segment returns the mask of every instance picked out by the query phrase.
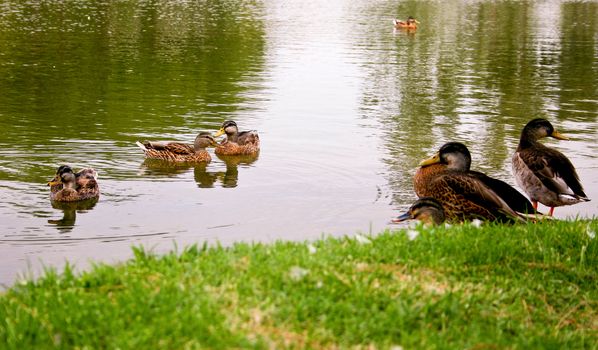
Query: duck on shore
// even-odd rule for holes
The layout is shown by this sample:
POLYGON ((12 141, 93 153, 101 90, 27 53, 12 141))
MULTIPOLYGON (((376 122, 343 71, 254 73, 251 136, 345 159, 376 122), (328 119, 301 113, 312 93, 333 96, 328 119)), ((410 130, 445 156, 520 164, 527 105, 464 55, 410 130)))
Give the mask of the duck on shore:
POLYGON ((530 198, 534 207, 537 208, 539 202, 550 208, 548 215, 552 216, 555 207, 590 201, 584 191, 575 168, 570 160, 562 153, 557 150, 544 145, 538 141, 546 137, 551 137, 560 140, 569 140, 566 136, 559 133, 548 120, 541 118, 536 118, 527 123, 522 131, 518 146, 512 158, 512 169, 517 183, 530 198))

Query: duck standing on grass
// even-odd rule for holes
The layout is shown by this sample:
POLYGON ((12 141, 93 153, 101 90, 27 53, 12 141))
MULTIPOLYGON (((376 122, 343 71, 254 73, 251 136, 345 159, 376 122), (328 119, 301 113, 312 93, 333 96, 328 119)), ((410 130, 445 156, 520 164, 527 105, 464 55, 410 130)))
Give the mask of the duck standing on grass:
POLYGON ((211 157, 206 148, 209 147, 215 147, 217 144, 213 136, 208 132, 200 132, 196 138, 193 145, 177 142, 144 141, 142 142, 137 141, 136 143, 143 151, 147 158, 163 160, 173 162, 211 162, 211 157))
POLYGON ((260 148, 260 140, 257 131, 253 130, 239 132, 237 125, 234 121, 225 121, 220 129, 213 137, 218 137, 226 133, 227 139, 216 146, 215 153, 219 155, 258 155, 260 148))
POLYGON ((52 201, 63 202, 69 202, 80 201, 93 198, 98 198, 100 193, 97 178, 97 172, 91 168, 85 168, 76 173, 74 173, 71 167, 66 165, 63 165, 58 168, 54 179, 48 182, 48 186, 50 186, 50 198, 52 201))
POLYGON ((537 208, 538 202, 550 207, 548 215, 553 215, 554 208, 558 206, 570 205, 591 200, 585 194, 577 173, 571 161, 561 152, 543 145, 539 140, 545 137, 550 137, 560 140, 568 140, 568 138, 557 132, 548 120, 537 117, 526 124, 522 131, 519 144, 512 158, 512 169, 517 183, 529 196, 534 207, 537 208))

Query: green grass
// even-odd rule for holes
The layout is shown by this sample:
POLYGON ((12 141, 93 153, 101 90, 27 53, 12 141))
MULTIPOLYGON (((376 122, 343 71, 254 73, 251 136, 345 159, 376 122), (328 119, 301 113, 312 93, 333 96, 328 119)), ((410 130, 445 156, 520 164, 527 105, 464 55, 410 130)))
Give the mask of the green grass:
POLYGON ((271 244, 237 244, 231 247, 190 247, 181 252, 158 256, 136 248, 134 259, 115 266, 99 265, 76 276, 68 266, 61 274, 48 270, 42 278, 17 284, 0 296, 0 346, 10 349, 78 348, 145 349, 242 348, 385 348, 423 349, 598 349, 598 244, 594 234, 598 229, 598 221, 551 222, 516 226, 487 225, 480 228, 470 224, 448 227, 416 228, 417 233, 404 231, 386 232, 370 237, 327 238, 313 242, 278 242, 271 244))

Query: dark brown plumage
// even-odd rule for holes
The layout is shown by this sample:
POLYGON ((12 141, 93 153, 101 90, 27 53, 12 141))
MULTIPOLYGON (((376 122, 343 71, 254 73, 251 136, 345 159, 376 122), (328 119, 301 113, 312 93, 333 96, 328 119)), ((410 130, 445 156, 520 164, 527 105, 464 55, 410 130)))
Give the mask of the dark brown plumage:
POLYGON ((239 132, 237 125, 234 121, 225 121, 220 129, 213 137, 217 137, 226 134, 227 139, 216 146, 215 153, 221 155, 257 155, 260 149, 260 141, 258 133, 255 130, 239 132))
POLYGON ((569 139, 555 130, 551 123, 545 119, 539 118, 529 121, 522 131, 519 144, 512 158, 512 168, 517 183, 528 195, 536 209, 538 202, 550 207, 549 215, 553 215, 554 207, 574 204, 590 200, 585 194, 576 171, 570 160, 562 153, 554 149, 545 146, 538 141, 542 138, 551 137, 561 140, 569 139))

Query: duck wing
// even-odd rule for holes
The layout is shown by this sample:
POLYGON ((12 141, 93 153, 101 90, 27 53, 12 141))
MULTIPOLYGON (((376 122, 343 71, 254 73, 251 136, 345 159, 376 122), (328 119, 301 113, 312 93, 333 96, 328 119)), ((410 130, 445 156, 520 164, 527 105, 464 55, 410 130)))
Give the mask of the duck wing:
POLYGON ((182 143, 176 142, 170 142, 165 145, 165 150, 169 151, 176 154, 185 155, 192 155, 195 153, 194 148, 190 145, 182 143))
POLYGON ((532 172, 538 177, 545 187, 559 194, 567 194, 587 198, 584 192, 577 173, 571 161, 563 154, 556 150, 541 145, 535 149, 523 151, 519 153, 521 158, 532 172))
POLYGON ((239 133, 237 137, 237 142, 239 145, 252 144, 258 144, 259 142, 259 136, 256 130, 251 130, 249 131, 244 131, 239 133))
POLYGON ((524 195, 507 183, 501 180, 493 178, 483 173, 476 171, 470 171, 469 173, 480 181, 494 192, 512 209, 517 212, 524 213, 536 213, 536 211, 533 207, 532 203, 524 195))
POLYGON ((445 190, 449 195, 449 200, 454 200, 455 196, 461 196, 467 201, 462 204, 466 211, 469 206, 473 207, 477 206, 486 210, 497 219, 507 219, 511 221, 521 219, 517 213, 495 192, 481 181, 474 176, 467 173, 457 172, 448 172, 435 178, 432 182, 437 183, 435 187, 439 185, 446 188, 445 190))

